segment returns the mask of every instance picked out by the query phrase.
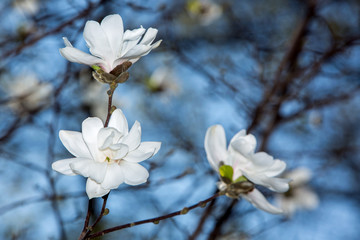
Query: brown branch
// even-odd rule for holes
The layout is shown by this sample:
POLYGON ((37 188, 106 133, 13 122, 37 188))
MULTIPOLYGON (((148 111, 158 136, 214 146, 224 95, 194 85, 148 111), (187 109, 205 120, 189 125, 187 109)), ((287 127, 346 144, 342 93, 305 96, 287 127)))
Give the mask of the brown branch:
POLYGON ((109 123, 110 118, 112 113, 112 102, 113 94, 115 89, 111 89, 109 90, 108 91, 108 108, 106 120, 104 126, 105 127, 107 127, 109 123))
POLYGON ((279 66, 274 78, 274 83, 271 89, 266 92, 262 100, 258 105, 254 112, 252 121, 247 130, 249 132, 253 130, 256 126, 269 105, 269 103, 274 102, 272 99, 274 96, 284 94, 287 90, 289 84, 294 78, 290 76, 295 72, 296 67, 298 58, 303 48, 303 41, 306 36, 308 31, 308 27, 312 19, 316 13, 316 0, 308 0, 307 12, 305 17, 296 34, 288 51, 285 55, 279 66))
MULTIPOLYGON (((100 221, 102 218, 102 217, 106 215, 105 213, 107 201, 109 194, 109 193, 102 197, 103 199, 103 203, 101 211, 98 217, 93 224, 89 227, 88 228, 91 210, 89 211, 88 209, 88 213, 85 222, 83 230, 79 238, 79 240, 86 239, 89 234, 93 231, 96 226, 100 221)), ((90 201, 92 200, 89 200, 89 207, 90 205, 90 201)))
POLYGON ((225 211, 222 216, 218 219, 217 219, 215 227, 209 236, 208 240, 215 240, 219 234, 221 234, 222 223, 224 223, 230 218, 232 211, 232 210, 237 203, 238 202, 237 199, 234 199, 225 211))
POLYGON ((153 223, 158 224, 160 221, 171 218, 176 216, 183 215, 196 208, 206 206, 207 203, 210 202, 221 195, 223 194, 221 192, 217 192, 216 194, 212 196, 205 200, 199 202, 189 207, 185 207, 181 210, 165 215, 159 217, 153 218, 148 219, 122 225, 121 225, 107 229, 104 230, 94 234, 89 235, 86 239, 90 239, 105 235, 106 234, 123 229, 127 228, 148 223, 153 223))
POLYGON ((189 238, 189 240, 195 240, 197 237, 202 231, 203 226, 205 223, 207 219, 210 215, 214 209, 214 206, 216 202, 216 199, 213 200, 215 201, 212 201, 206 209, 206 210, 202 215, 200 219, 197 227, 193 233, 189 238))
POLYGON ((281 123, 293 120, 300 116, 306 112, 313 109, 317 109, 320 108, 334 104, 340 103, 340 102, 349 100, 354 97, 358 95, 355 95, 360 91, 360 87, 357 87, 351 91, 337 96, 331 96, 323 99, 315 100, 306 104, 302 109, 293 114, 289 116, 283 117, 281 117, 280 121, 281 123))

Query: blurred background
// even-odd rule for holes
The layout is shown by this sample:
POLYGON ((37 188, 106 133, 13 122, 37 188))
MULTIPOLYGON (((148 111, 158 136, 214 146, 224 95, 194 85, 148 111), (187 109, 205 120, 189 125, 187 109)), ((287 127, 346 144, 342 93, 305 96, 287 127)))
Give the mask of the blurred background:
MULTIPOLYGON (((130 80, 119 86, 115 93, 114 104, 126 114, 130 127, 136 119, 142 124, 142 141, 162 141, 162 148, 156 156, 142 163, 150 172, 149 182, 135 187, 123 184, 116 190, 111 191, 107 207, 111 210, 98 227, 102 229, 162 215, 202 201, 214 194, 218 177, 207 162, 203 144, 207 128, 217 123, 224 126, 228 140, 241 129, 246 129, 258 139, 257 151, 266 151, 287 163, 289 172, 285 175, 294 179, 290 192, 280 195, 261 189, 270 201, 283 207, 287 212, 286 216, 273 215, 260 211, 244 200, 233 200, 224 196, 218 198, 207 206, 159 223, 142 225, 105 235, 102 239, 323 239, 359 239, 360 233, 360 157, 360 0, 266 0, 240 1, 232 0, 144 1, 138 0, 3 0, 0 4, 1 27, 0 42, 0 239, 77 239, 81 231, 86 213, 88 200, 85 191, 85 178, 78 176, 68 177, 51 170, 51 164, 57 160, 71 157, 58 138, 59 129, 81 131, 81 122, 89 116, 106 117, 107 87, 92 79, 91 70, 88 66, 67 62, 59 53, 59 48, 64 47, 62 37, 67 36, 75 47, 88 52, 82 33, 87 20, 101 21, 106 15, 117 13, 122 16, 125 29, 154 27, 160 30, 156 39, 163 39, 162 45, 130 67, 130 80)), ((100 198, 95 207, 98 212, 102 203, 100 198)))

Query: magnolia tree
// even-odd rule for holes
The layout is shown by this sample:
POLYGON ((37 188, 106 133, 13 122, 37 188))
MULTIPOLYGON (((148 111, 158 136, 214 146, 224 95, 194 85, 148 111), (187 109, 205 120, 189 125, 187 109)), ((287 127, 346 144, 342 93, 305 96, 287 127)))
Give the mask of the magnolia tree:
POLYGON ((255 186, 260 185, 279 193, 288 192, 290 179, 278 177, 286 168, 286 162, 274 158, 265 152, 255 152, 256 144, 256 138, 251 134, 246 134, 246 130, 242 130, 233 137, 227 149, 224 128, 220 125, 209 127, 205 139, 205 148, 208 160, 213 169, 217 172, 220 178, 218 185, 219 191, 215 195, 192 206, 170 214, 94 232, 94 228, 109 211, 106 207, 107 200, 111 190, 119 187, 122 183, 130 185, 138 185, 146 182, 150 173, 138 163, 150 158, 158 152, 161 146, 161 142, 141 142, 141 126, 137 120, 129 131, 127 120, 122 111, 112 104, 113 94, 118 85, 126 82, 129 78, 128 69, 141 57, 160 45, 161 39, 152 45, 158 30, 151 28, 147 30, 143 28, 123 31, 123 22, 120 15, 114 14, 106 17, 99 23, 95 21, 88 21, 85 26, 84 37, 92 55, 83 52, 73 47, 66 37, 64 40, 66 47, 59 51, 68 61, 89 65, 94 69, 93 77, 100 82, 109 86, 107 116, 104 124, 99 117, 89 117, 82 122, 82 132, 61 130, 59 134, 61 141, 66 148, 74 157, 54 162, 51 167, 58 172, 67 175, 81 175, 87 178, 86 185, 86 192, 89 199, 89 210, 79 239, 91 239, 114 231, 133 226, 167 219, 182 214, 186 214, 189 210, 205 205, 217 197, 224 194, 231 198, 244 198, 261 210, 274 214, 282 214, 284 210, 269 203, 264 196, 255 186), (91 198, 103 197, 103 203, 101 211, 94 223, 90 224, 90 214, 91 198))
POLYGON ((328 0, 286 1, 278 0, 262 1, 193 0, 171 1, 108 1, 4 0, 0 8, 4 22, 0 37, 0 176, 0 239, 190 239, 263 239, 322 238, 357 239, 360 230, 352 227, 359 222, 355 210, 360 206, 358 146, 360 142, 359 121, 359 54, 360 39, 359 2, 328 0))

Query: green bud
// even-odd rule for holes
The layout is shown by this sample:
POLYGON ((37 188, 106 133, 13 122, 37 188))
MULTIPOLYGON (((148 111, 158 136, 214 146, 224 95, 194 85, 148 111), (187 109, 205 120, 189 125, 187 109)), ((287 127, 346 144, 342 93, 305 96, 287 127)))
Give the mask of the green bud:
POLYGON ((160 221, 158 220, 156 220, 152 222, 155 224, 159 224, 160 221))
POLYGON ((182 214, 183 215, 188 213, 189 211, 190 210, 186 207, 185 207, 181 210, 180 214, 182 214))
POLYGON ((100 67, 96 65, 93 65, 90 67, 96 71, 102 69, 100 67))
POLYGON ((207 203, 205 202, 201 202, 199 206, 202 208, 206 207, 207 203))
POLYGON ((108 215, 109 213, 109 209, 107 208, 105 208, 103 215, 104 216, 108 215))
POLYGON ((232 166, 226 165, 222 165, 221 167, 220 165, 219 172, 220 176, 223 181, 227 184, 231 183, 232 182, 233 174, 233 170, 232 166))
POLYGON ((245 176, 241 176, 237 178, 234 182, 236 183, 237 182, 241 182, 248 181, 248 180, 245 176))
POLYGON ((247 193, 253 190, 254 188, 254 184, 248 181, 244 181, 242 182, 238 182, 230 184, 225 191, 226 196, 230 197, 231 198, 237 198, 241 195, 239 194, 247 193))
POLYGON ((113 105, 111 108, 110 112, 111 114, 116 110, 116 106, 113 105))

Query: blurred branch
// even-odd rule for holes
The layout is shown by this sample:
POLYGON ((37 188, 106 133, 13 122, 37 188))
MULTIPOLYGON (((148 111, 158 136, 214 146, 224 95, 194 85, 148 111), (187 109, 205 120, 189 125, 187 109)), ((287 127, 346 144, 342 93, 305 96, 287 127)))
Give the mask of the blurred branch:
POLYGON ((28 41, 18 46, 14 49, 11 49, 5 52, 0 58, 4 59, 12 55, 16 55, 26 48, 33 45, 39 41, 40 40, 48 36, 58 33, 66 27, 71 25, 77 20, 89 15, 92 10, 95 9, 107 0, 100 0, 99 2, 95 4, 95 3, 89 1, 88 6, 78 14, 72 18, 56 27, 48 31, 36 36, 36 35, 32 37, 28 37, 28 41))

